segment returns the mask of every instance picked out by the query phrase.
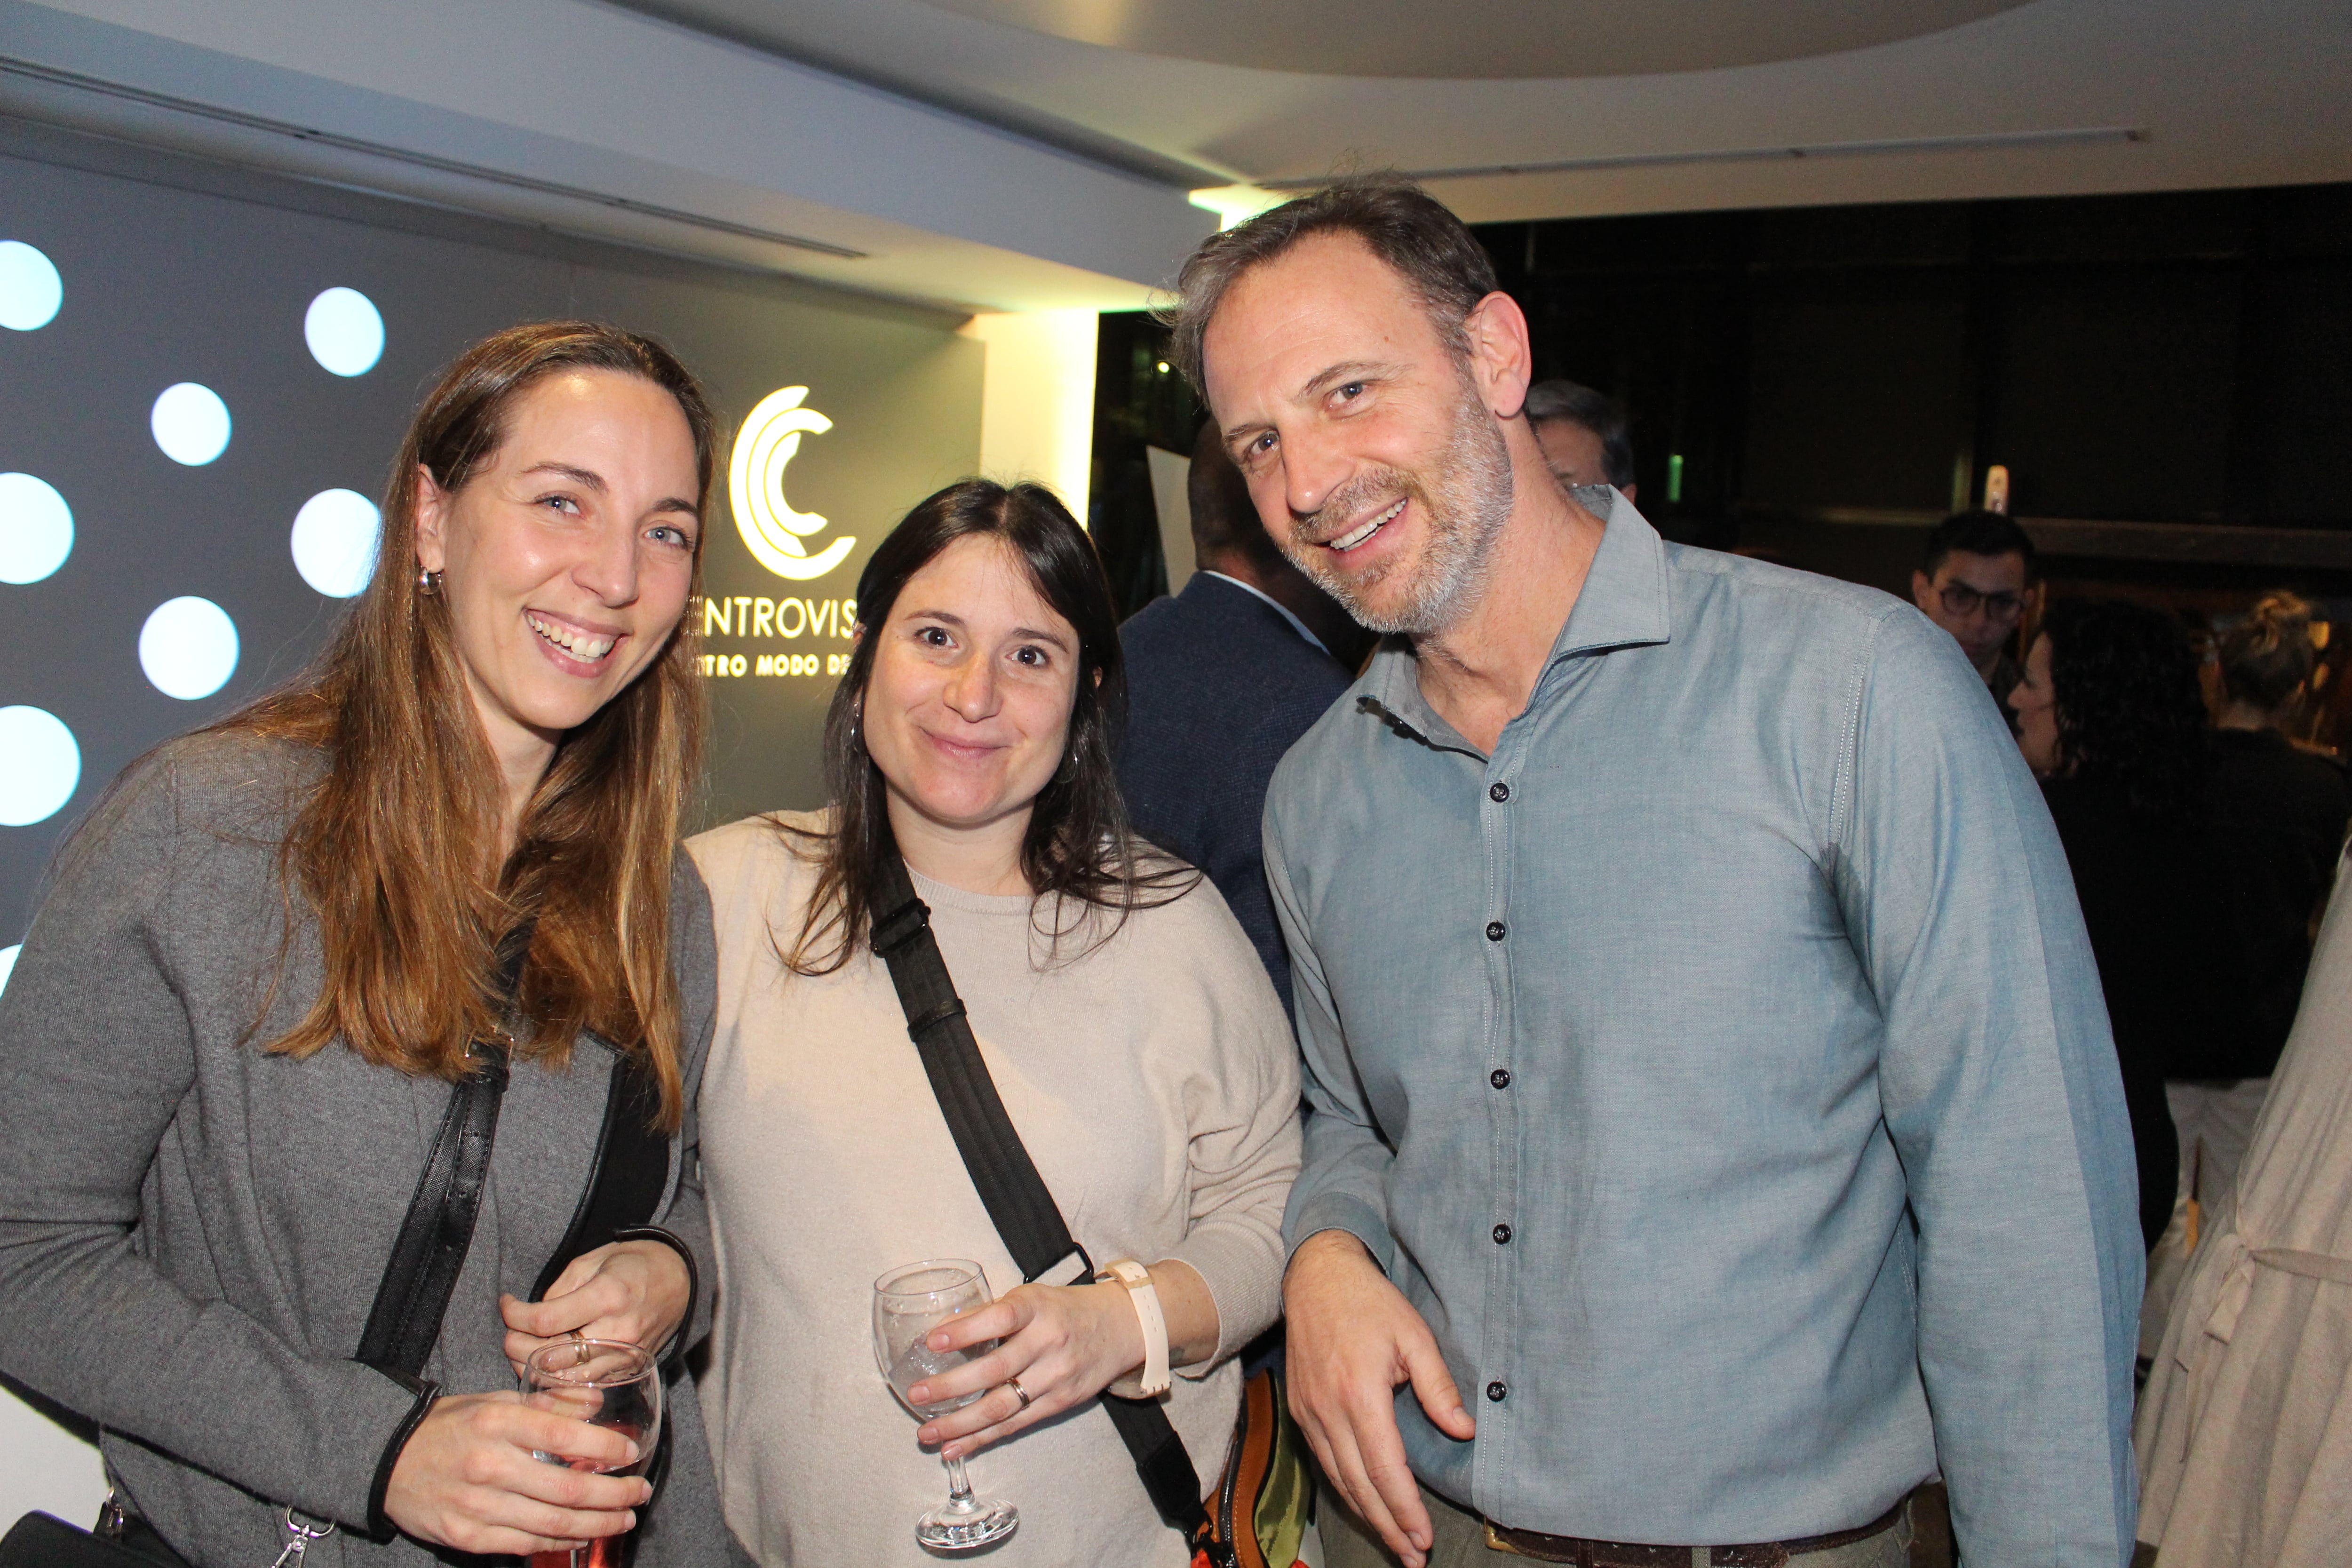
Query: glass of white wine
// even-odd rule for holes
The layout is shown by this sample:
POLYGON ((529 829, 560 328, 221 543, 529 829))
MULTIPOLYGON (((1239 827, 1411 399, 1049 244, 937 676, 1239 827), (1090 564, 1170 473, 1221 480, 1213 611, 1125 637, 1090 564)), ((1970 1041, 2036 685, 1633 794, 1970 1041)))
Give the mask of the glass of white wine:
MULTIPOLYGON (((915 1405, 905 1397, 910 1386, 993 1351, 998 1342, 982 1342, 961 1351, 933 1352, 925 1341, 941 1322, 987 1304, 993 1299, 979 1264, 966 1259, 929 1259, 890 1269, 875 1281, 873 1307, 874 1345, 878 1368, 900 1402, 920 1420, 942 1415, 982 1397, 985 1389, 947 1401, 915 1405)), ((1017 1508, 1007 1500, 974 1497, 961 1459, 943 1458, 951 1489, 947 1502, 922 1514, 915 1523, 917 1542, 931 1551, 955 1552, 986 1547, 1012 1534, 1020 1522, 1017 1508)))

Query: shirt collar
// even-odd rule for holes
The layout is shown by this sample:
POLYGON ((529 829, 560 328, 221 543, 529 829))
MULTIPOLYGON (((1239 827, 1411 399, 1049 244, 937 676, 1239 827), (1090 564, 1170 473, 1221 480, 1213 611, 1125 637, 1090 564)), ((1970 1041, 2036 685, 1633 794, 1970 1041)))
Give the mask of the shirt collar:
POLYGON ((1331 658, 1329 649, 1294 612, 1253 584, 1223 573, 1202 568, 1196 574, 1216 578, 1245 592, 1276 611, 1305 641, 1331 658))
POLYGON ((1663 540, 1630 501, 1612 486, 1580 487, 1574 493, 1578 501, 1604 521, 1604 534, 1580 591, 1552 652, 1552 661, 1570 656, 1620 647, 1667 643, 1671 637, 1668 577, 1663 540))
MULTIPOLYGON (((1578 487, 1574 499, 1603 521, 1604 533, 1582 587, 1547 661, 1547 668, 1573 656, 1622 647, 1665 644, 1671 639, 1668 577, 1663 540, 1630 501, 1612 486, 1578 487)), ((1387 638, 1374 659, 1366 711, 1388 723, 1402 719, 1423 743, 1475 756, 1482 755, 1430 705, 1419 688, 1416 658, 1404 639, 1387 638)))

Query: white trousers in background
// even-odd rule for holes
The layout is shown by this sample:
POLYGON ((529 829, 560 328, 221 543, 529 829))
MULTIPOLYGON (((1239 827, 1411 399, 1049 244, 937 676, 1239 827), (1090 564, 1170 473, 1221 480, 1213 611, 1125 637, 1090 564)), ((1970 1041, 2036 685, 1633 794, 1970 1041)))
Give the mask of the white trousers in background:
POLYGON ((2171 1221, 2149 1254, 2139 1339, 2139 1354, 2150 1358, 2161 1340, 2171 1303, 2186 1270, 2189 1256, 2189 1213, 2192 1197, 2200 1209, 2199 1236, 2210 1232, 2220 1203, 2231 1192, 2271 1082, 2268 1079, 2168 1080, 2165 1090, 2179 1142, 2179 1184, 2171 1221))

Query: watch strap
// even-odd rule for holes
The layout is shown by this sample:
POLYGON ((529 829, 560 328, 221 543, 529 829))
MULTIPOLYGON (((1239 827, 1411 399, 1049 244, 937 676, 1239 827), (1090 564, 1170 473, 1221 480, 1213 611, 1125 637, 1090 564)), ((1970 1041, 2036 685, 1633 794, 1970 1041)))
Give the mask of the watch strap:
POLYGON ((1136 1385, 1131 1396, 1152 1398, 1168 1391, 1171 1384, 1170 1337, 1163 1310, 1149 1271, 1140 1262, 1126 1258, 1108 1264, 1097 1280, 1123 1285, 1139 1318, 1146 1355, 1139 1377, 1123 1378, 1113 1387, 1124 1395, 1129 1392, 1123 1385, 1132 1381, 1136 1385))

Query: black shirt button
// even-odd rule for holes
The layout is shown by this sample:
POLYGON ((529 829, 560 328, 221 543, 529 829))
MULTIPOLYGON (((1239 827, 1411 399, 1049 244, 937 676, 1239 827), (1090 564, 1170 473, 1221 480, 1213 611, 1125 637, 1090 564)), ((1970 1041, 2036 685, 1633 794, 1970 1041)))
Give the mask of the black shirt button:
POLYGON ((1486 1394, 1490 1402, 1499 1403, 1505 1400, 1507 1394, 1507 1387, 1504 1382, 1497 1380, 1489 1383, 1486 1388, 1486 1394))
POLYGON ((1490 1072, 1490 1084, 1497 1090, 1507 1089, 1512 1080, 1512 1076, 1508 1069, 1498 1068, 1490 1072))
POLYGON ((1507 1245, 1511 1241, 1513 1233, 1511 1227, 1507 1224, 1497 1224, 1493 1228, 1493 1240, 1499 1245, 1507 1245))
POLYGON ((1489 941, 1498 942, 1504 940, 1507 933, 1507 928, 1501 921, 1489 921, 1486 928, 1486 935, 1489 941))
POLYGON ((1490 785, 1488 793, 1492 800, 1498 804, 1507 802, 1511 793, 1509 785, 1503 782, 1496 782, 1490 785))

